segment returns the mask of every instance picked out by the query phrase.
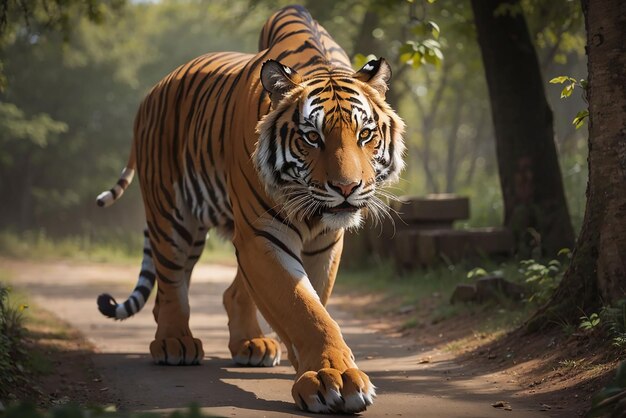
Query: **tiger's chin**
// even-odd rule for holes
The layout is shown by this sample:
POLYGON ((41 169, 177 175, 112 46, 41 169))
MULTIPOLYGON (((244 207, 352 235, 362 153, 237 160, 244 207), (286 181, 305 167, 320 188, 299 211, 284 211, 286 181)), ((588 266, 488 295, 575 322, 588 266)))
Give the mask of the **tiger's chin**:
POLYGON ((329 229, 333 230, 344 229, 348 230, 361 228, 363 221, 362 209, 358 209, 354 211, 339 211, 333 212, 327 211, 321 214, 321 222, 329 229))

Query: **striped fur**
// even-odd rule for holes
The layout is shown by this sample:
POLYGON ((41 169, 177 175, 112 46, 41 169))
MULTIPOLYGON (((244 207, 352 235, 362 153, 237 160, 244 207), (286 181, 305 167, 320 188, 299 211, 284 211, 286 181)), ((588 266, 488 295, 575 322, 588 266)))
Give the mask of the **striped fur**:
POLYGON ((397 180, 403 165, 403 122, 383 100, 391 73, 384 59, 371 61, 354 73, 346 54, 304 8, 290 5, 274 14, 262 28, 258 54, 224 53, 206 54, 176 69, 154 87, 139 107, 134 128, 134 140, 129 161, 117 185, 98 197, 98 205, 107 206, 119 198, 137 171, 146 212, 146 234, 143 263, 136 288, 125 302, 119 304, 109 295, 101 295, 97 301, 102 314, 121 320, 140 311, 157 279, 158 289, 154 312, 157 328, 150 350, 155 362, 166 364, 197 364, 203 357, 202 345, 190 332, 188 292, 191 272, 203 248, 209 228, 233 239, 238 261, 238 275, 224 295, 231 337, 229 347, 236 363, 272 366, 280 361, 280 344, 262 334, 255 315, 258 308, 287 347, 289 359, 298 373, 292 394, 299 407, 316 412, 358 412, 370 405, 376 393, 367 376, 358 369, 336 323, 324 308, 332 289, 342 251, 344 229, 359 226, 365 215, 385 216, 380 187, 397 180))

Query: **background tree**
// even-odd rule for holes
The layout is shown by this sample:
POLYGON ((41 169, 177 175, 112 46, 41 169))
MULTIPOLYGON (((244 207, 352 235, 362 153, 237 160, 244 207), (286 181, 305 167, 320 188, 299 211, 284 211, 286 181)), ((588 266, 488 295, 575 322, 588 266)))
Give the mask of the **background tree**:
POLYGON ((562 248, 572 248, 574 240, 574 234, 566 202, 559 164, 554 141, 553 117, 544 92, 544 85, 535 49, 528 31, 519 0, 471 0, 488 87, 495 133, 499 172, 504 204, 504 223, 511 228, 516 238, 519 251, 528 254, 528 244, 531 239, 548 255, 554 255, 562 248), (528 234, 529 230, 537 233, 528 234))
POLYGON ((582 0, 587 35, 588 75, 587 94, 589 105, 589 180, 587 188, 587 202, 584 220, 570 266, 547 307, 536 315, 534 320, 529 323, 531 330, 551 322, 545 318, 575 322, 582 312, 589 313, 601 306, 613 304, 626 296, 626 192, 626 99, 626 43, 626 8, 621 0, 582 0))
MULTIPOLYGON (((169 0, 158 2, 128 2, 116 8, 111 3, 99 2, 100 24, 96 24, 79 9, 68 14, 70 33, 47 29, 31 19, 29 27, 19 14, 8 23, 0 53, 9 86, 0 95, 1 102, 16 106, 21 116, 9 112, 2 117, 34 122, 45 116, 64 125, 63 131, 50 132, 44 143, 18 139, 0 122, 0 194, 5 198, 0 206, 0 230, 31 231, 55 236, 68 235, 95 240, 131 241, 143 226, 140 194, 136 191, 105 212, 93 205, 94 196, 111 184, 127 155, 136 107, 150 87, 173 68, 207 51, 230 50, 255 52, 261 26, 273 11, 291 2, 286 0, 196 2, 169 0), (19 155, 37 156, 27 179, 19 155)), ((376 54, 390 60, 394 73, 389 97, 407 123, 408 167, 395 193, 420 195, 448 191, 469 196, 472 208, 467 226, 487 226, 502 223, 502 203, 487 92, 469 1, 439 0, 431 4, 426 0, 357 0, 335 1, 309 0, 302 2, 348 52, 361 55, 376 54), (438 66, 427 63, 432 55, 415 55, 425 40, 437 41, 445 56, 438 66), (433 20, 439 28, 435 39, 433 20), (402 48, 411 41, 411 51, 402 48)), ((532 36, 547 72, 543 77, 581 73, 582 19, 579 26, 577 4, 566 0, 550 1, 522 0, 532 36)), ((585 140, 581 131, 570 127, 571 114, 583 103, 572 99, 555 108, 557 137, 567 193, 577 224, 582 220, 583 192, 586 183, 585 140)), ((556 91, 549 99, 559 100, 556 91)))

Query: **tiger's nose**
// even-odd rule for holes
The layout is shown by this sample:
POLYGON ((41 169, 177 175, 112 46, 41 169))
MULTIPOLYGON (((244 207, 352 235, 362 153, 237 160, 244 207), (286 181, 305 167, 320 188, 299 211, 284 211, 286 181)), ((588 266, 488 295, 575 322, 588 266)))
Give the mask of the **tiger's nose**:
POLYGON ((337 192, 341 195, 346 198, 348 197, 360 186, 361 182, 354 182, 346 183, 331 181, 328 182, 329 187, 337 192))

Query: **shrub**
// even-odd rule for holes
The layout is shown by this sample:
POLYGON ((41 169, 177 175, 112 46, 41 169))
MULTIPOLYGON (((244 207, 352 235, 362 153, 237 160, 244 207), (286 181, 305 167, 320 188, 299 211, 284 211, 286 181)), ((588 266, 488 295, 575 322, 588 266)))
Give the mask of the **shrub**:
POLYGON ((0 397, 4 398, 7 394, 9 389, 25 381, 23 364, 27 358, 27 354, 22 341, 24 336, 23 321, 23 310, 28 306, 24 305, 16 307, 11 305, 9 300, 10 288, 0 282, 0 397))

